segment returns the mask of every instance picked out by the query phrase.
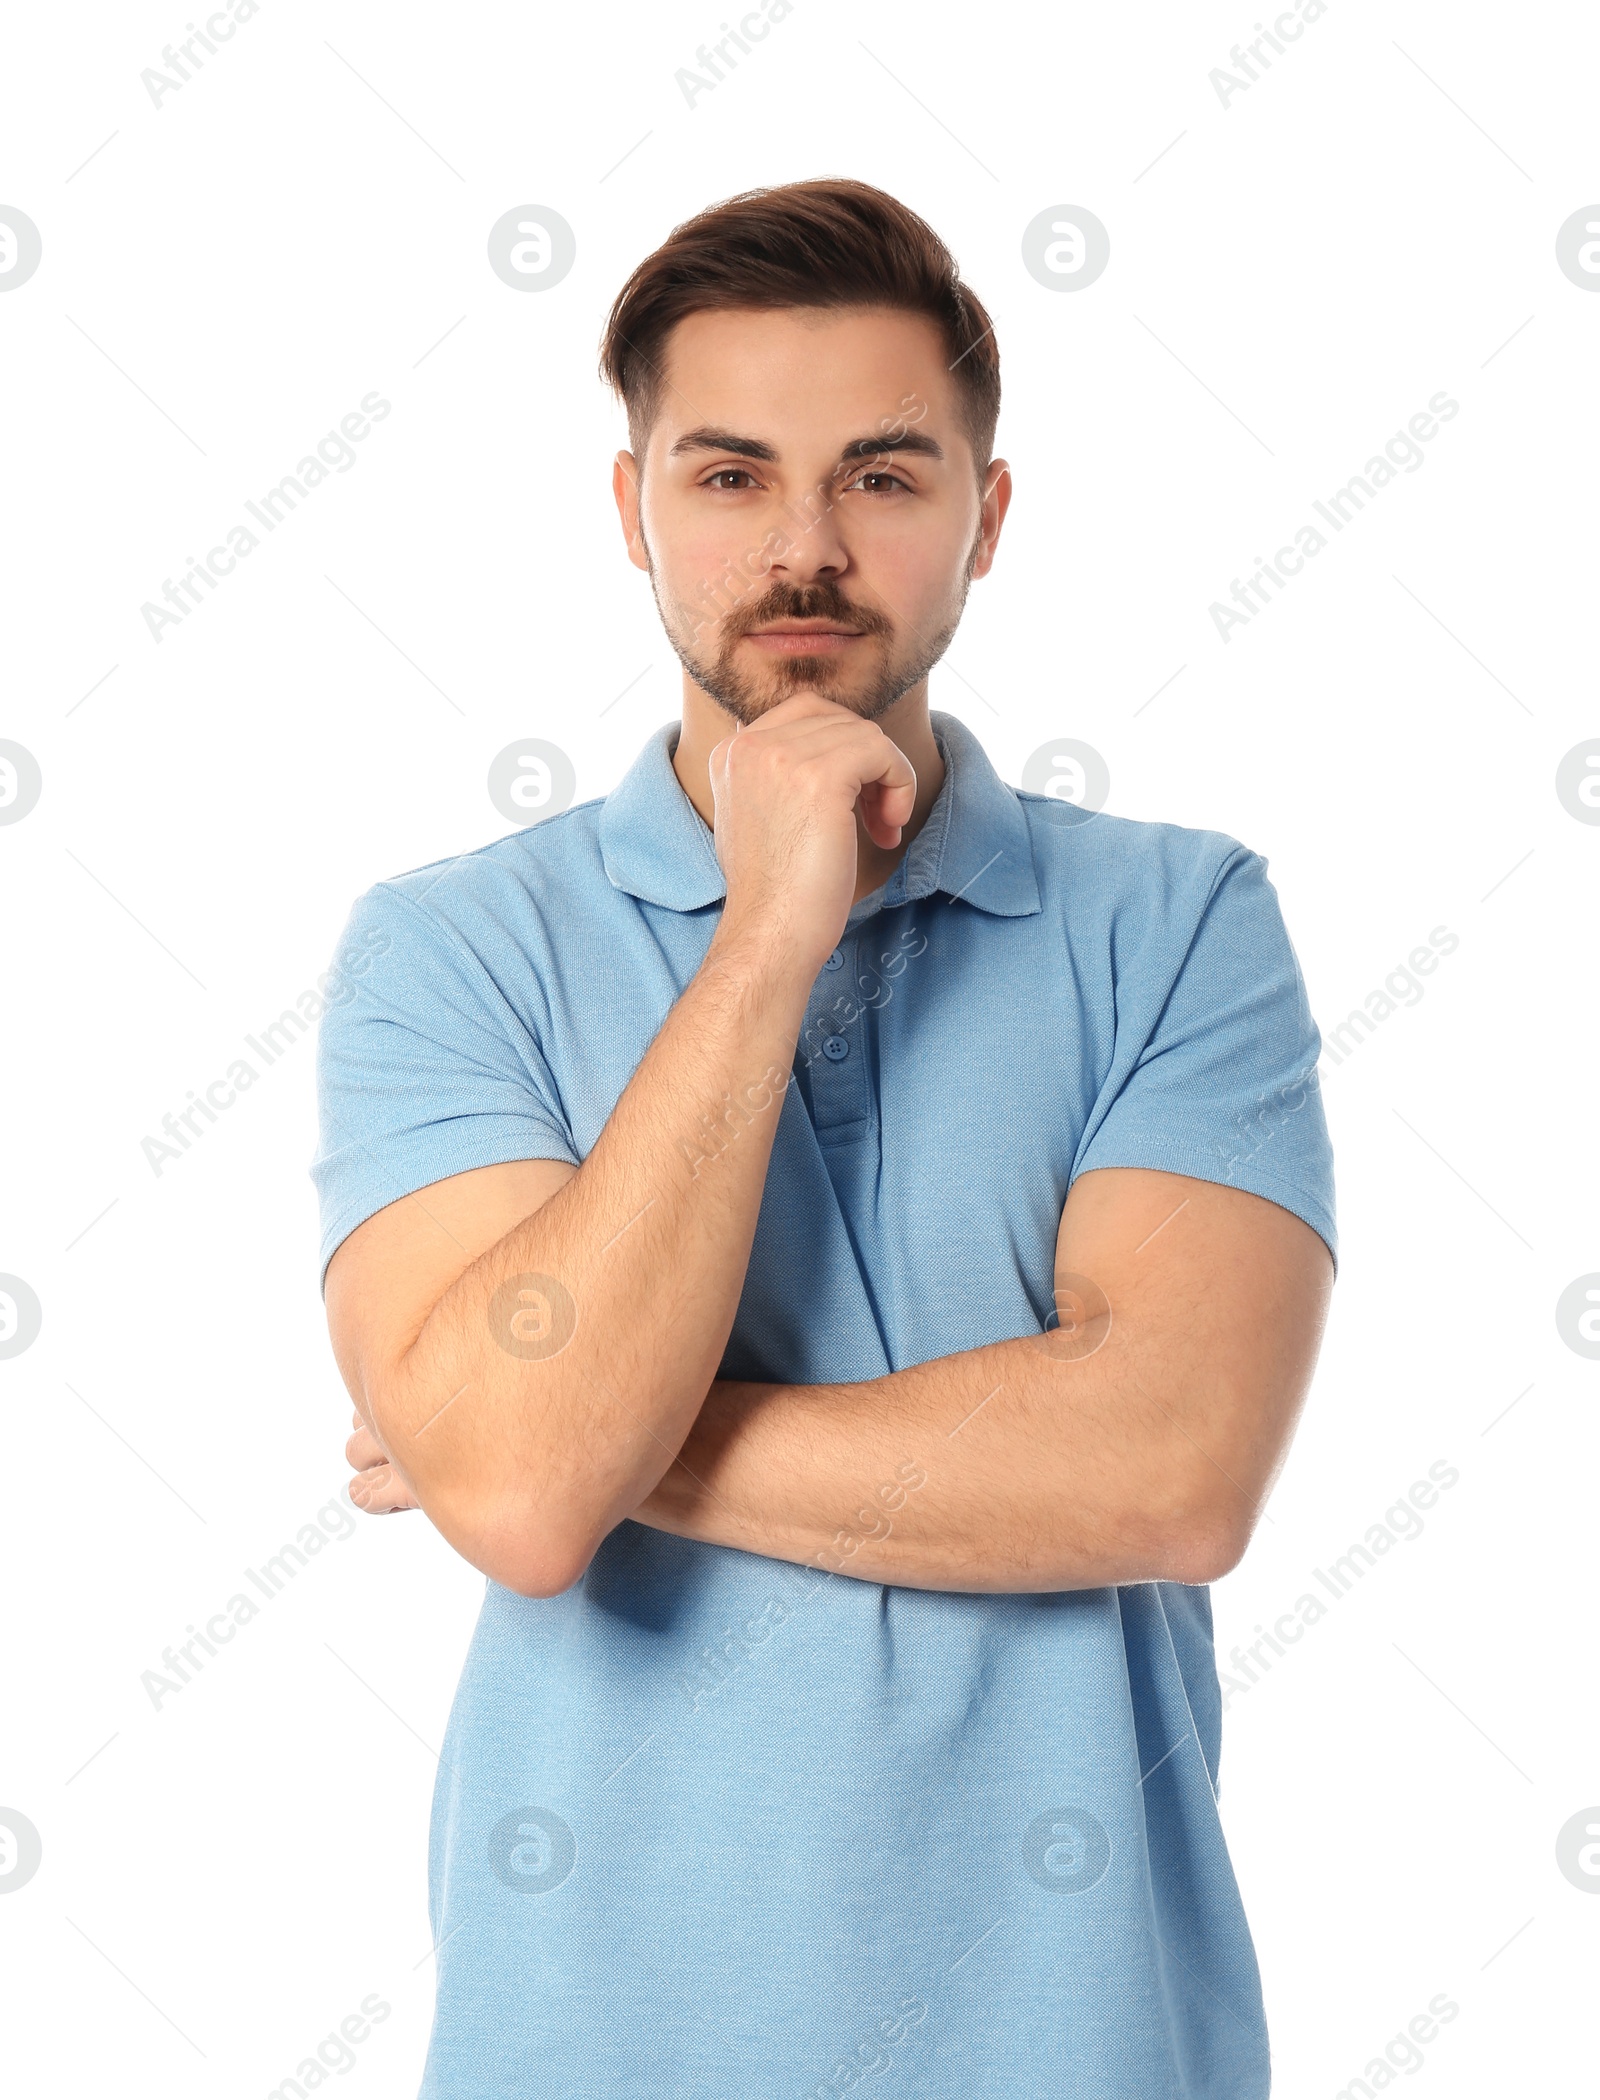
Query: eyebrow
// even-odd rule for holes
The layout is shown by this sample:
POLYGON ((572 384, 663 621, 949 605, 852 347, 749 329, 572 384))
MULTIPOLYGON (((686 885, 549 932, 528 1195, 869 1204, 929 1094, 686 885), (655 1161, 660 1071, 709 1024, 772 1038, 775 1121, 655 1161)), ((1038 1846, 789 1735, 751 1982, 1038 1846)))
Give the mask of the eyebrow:
MULTIPOLYGON (((767 463, 777 463, 780 455, 776 447, 758 438, 744 437, 704 425, 682 435, 670 448, 668 457, 697 452, 727 453, 767 463)), ((838 457, 841 465, 887 453, 902 452, 919 454, 940 461, 946 456, 940 444, 929 434, 902 427, 900 439, 892 441, 884 434, 860 438, 842 447, 838 457)))

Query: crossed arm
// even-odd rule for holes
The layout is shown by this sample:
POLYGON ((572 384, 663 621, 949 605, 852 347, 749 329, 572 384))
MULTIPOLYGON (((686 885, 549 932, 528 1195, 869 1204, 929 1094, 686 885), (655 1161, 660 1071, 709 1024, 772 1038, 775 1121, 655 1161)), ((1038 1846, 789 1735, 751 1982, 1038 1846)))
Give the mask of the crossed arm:
POLYGON ((1056 1253, 1057 1319, 1047 1333, 980 1347, 859 1384, 805 1386, 717 1383, 637 1520, 675 1533, 901 1586, 980 1592, 1050 1591, 1152 1580, 1211 1582, 1237 1564, 1284 1457, 1313 1370, 1331 1286, 1332 1261, 1321 1239, 1294 1215, 1250 1193, 1151 1169, 1102 1169, 1081 1176, 1065 1205, 1056 1253))
POLYGON ((1109 1168, 1082 1175, 1066 1199, 1055 1253, 1059 1323, 1048 1334, 1007 1340, 854 1385, 743 1385, 716 1380, 749 1257, 775 1122, 808 994, 729 937, 674 1007, 582 1168, 532 1160, 462 1173, 378 1212, 343 1243, 328 1271, 329 1328, 362 1424, 348 1447, 368 1507, 420 1506, 473 1565, 524 1595, 552 1595, 578 1579, 602 1538, 627 1516, 669 1532, 902 1586, 965 1591, 1045 1591, 1152 1580, 1209 1581, 1236 1564, 1284 1456, 1315 1362, 1332 1280, 1331 1256, 1310 1226, 1266 1199, 1218 1184, 1147 1169, 1109 1168), (721 1148, 704 1153, 705 1115, 717 1115, 721 1148))

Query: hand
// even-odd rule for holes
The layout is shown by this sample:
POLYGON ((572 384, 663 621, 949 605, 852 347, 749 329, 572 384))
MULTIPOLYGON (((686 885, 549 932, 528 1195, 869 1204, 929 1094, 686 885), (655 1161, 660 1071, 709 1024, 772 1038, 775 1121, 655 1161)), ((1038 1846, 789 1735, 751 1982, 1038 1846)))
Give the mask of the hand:
POLYGON ((389 1461, 387 1454, 357 1412, 353 1417, 354 1430, 345 1447, 346 1461, 356 1469, 356 1477, 351 1481, 349 1491, 352 1503, 371 1514, 386 1514, 421 1507, 389 1461))
POLYGON ((765 943, 775 938, 815 973, 837 943, 854 899, 857 871, 857 816, 875 845, 895 848, 915 806, 916 775, 908 759, 879 727, 832 701, 797 693, 715 746, 708 762, 715 809, 715 846, 728 885, 724 924, 754 929, 765 943))

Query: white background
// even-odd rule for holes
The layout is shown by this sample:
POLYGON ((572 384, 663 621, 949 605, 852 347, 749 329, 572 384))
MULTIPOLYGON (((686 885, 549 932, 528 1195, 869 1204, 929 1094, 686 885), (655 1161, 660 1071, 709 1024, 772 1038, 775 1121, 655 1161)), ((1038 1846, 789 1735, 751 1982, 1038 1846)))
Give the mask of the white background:
POLYGON ((1600 733, 1593 638, 1598 298, 1556 269, 1556 227, 1596 199, 1593 12, 1337 1, 1226 108, 1207 76, 1254 27, 1249 5, 929 11, 801 0, 737 72, 689 108, 673 76, 720 27, 716 5, 437 9, 272 0, 159 109, 141 84, 185 10, 101 2, 14 19, 0 83, 0 196, 42 229, 37 275, 3 297, 5 735, 42 765, 39 806, 0 835, 12 1032, 1 1266, 39 1294, 41 1337, 1 1368, 7 1692, 0 1798, 42 1831, 41 1871, 0 1903, 8 2066, 20 2092, 265 2094, 372 1991, 393 2006, 341 2086, 413 2093, 432 2007, 423 1846, 436 1749, 483 1582, 417 1518, 360 1521, 158 1712, 139 1677, 343 1488, 348 1406, 328 1352, 316 1284, 312 1045, 302 1041, 158 1177, 140 1144, 326 968, 351 899, 375 879, 504 834, 484 776, 509 741, 536 734, 571 753, 581 799, 604 793, 677 703, 678 671, 616 529, 608 476, 623 420, 593 371, 604 312, 630 268, 684 216, 752 185, 844 173, 891 188, 942 232, 997 322, 1016 497, 999 556, 932 685, 1011 779, 1045 739, 1078 736, 1107 757, 1115 812, 1224 829, 1267 855, 1324 1034, 1440 924, 1460 937, 1425 989, 1323 1079, 1337 1162, 1343 1272, 1309 1412, 1250 1556, 1215 1595, 1223 1661, 1441 1459, 1460 1481, 1226 1716, 1222 1805, 1264 1972, 1281 2096, 1332 2096, 1441 1991, 1460 2006, 1409 2079, 1437 2096, 1595 2090, 1579 2009, 1592 1990, 1600 1903, 1557 1871, 1556 1832, 1599 1796, 1592 1597, 1598 1367, 1560 1340, 1555 1300, 1600 1262, 1592 1101, 1597 828, 1567 814, 1553 788, 1562 753, 1600 733), (393 413, 191 617, 153 642, 139 611, 375 388, 393 413), (1268 609, 1223 642, 1207 613, 1442 388, 1461 412, 1268 609), (525 203, 553 206, 577 232, 576 268, 538 297, 505 287, 484 257, 490 223, 525 203), (1022 227, 1055 204, 1087 206, 1110 229, 1110 268, 1068 297, 1023 270, 1022 227))

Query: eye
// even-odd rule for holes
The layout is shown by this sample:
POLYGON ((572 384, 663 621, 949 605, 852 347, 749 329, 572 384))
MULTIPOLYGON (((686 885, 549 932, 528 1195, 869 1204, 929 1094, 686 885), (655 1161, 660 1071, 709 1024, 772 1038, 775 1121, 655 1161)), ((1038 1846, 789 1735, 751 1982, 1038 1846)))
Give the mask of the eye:
POLYGON ((754 479, 745 468, 729 468, 714 471, 701 485, 711 489, 731 476, 742 476, 754 487, 754 479))
POLYGON ((867 481, 892 484, 890 488, 865 490, 864 494, 887 495, 896 490, 903 493, 910 493, 910 486, 898 476, 882 470, 865 470, 846 486, 853 488, 867 481))

